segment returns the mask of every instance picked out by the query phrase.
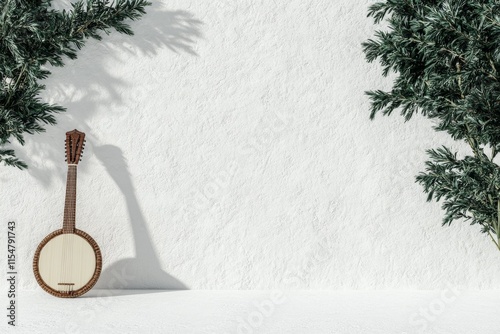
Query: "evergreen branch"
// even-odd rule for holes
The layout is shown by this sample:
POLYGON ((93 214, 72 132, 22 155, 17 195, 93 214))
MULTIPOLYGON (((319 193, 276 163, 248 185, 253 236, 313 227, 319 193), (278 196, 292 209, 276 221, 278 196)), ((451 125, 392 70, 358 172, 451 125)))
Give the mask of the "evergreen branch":
POLYGON ((379 61, 382 66, 382 75, 386 76, 391 70, 398 75, 389 91, 373 90, 366 92, 371 102, 370 119, 380 112, 384 115, 389 115, 399 109, 406 122, 417 112, 435 121, 434 130, 447 132, 454 140, 464 140, 472 150, 472 155, 460 159, 446 147, 426 151, 429 157, 425 171, 417 176, 416 181, 422 185, 428 200, 443 201, 442 205, 444 212, 443 225, 447 225, 456 220, 463 220, 481 226, 481 232, 488 234, 500 250, 500 207, 497 207, 500 196, 500 168, 494 160, 500 150, 500 85, 497 69, 500 65, 500 6, 496 0, 472 1, 424 0, 420 1, 402 0, 389 0, 376 3, 369 8, 368 14, 377 24, 386 18, 389 28, 383 32, 377 31, 375 36, 362 44, 367 62, 379 61), (487 156, 484 151, 485 147, 491 147, 491 156, 487 156))
POLYGON ((4 164, 5 166, 9 166, 16 167, 22 170, 22 169, 26 169, 28 167, 26 163, 22 161, 15 157, 15 154, 13 150, 1 150, 0 148, 0 162, 4 164))

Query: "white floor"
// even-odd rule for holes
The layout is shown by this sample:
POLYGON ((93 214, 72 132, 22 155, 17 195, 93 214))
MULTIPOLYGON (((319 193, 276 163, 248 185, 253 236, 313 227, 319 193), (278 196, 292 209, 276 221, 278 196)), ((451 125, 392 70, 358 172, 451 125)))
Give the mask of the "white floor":
POLYGON ((455 334, 500 334, 500 291, 458 291, 451 289, 440 291, 171 291, 149 290, 94 290, 79 299, 58 299, 40 291, 19 291, 16 328, 8 328, 5 319, 2 327, 16 333, 186 333, 301 333, 334 333, 359 334, 364 333, 403 334, 422 333, 455 334))

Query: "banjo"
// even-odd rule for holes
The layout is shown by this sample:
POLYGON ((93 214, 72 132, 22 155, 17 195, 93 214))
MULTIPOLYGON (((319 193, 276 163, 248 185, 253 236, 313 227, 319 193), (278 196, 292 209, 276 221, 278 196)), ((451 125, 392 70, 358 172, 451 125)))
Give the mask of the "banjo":
POLYGON ((66 160, 68 164, 65 205, 64 209, 63 228, 55 231, 46 236, 36 249, 33 262, 34 275, 41 288, 50 294, 59 297, 65 298, 81 296, 92 288, 98 280, 102 266, 102 259, 100 250, 96 242, 86 233, 75 228, 76 189, 77 169, 78 162, 80 161, 85 140, 85 134, 75 129, 66 133, 66 160))

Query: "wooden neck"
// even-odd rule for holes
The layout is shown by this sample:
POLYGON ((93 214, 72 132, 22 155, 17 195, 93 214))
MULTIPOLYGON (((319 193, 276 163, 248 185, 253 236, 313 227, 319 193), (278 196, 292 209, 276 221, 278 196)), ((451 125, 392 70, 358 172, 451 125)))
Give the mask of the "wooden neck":
POLYGON ((64 212, 63 227, 63 233, 74 233, 75 227, 76 200, 76 189, 77 169, 77 165, 68 165, 66 193, 64 212))

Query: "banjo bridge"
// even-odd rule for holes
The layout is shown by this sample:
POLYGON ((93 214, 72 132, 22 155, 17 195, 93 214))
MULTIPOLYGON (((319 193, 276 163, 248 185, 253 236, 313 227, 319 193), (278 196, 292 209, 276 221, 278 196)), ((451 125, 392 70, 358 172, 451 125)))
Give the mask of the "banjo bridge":
POLYGON ((58 283, 58 287, 59 285, 60 287, 59 291, 62 293, 71 294, 73 293, 73 286, 76 284, 74 283, 58 283))

